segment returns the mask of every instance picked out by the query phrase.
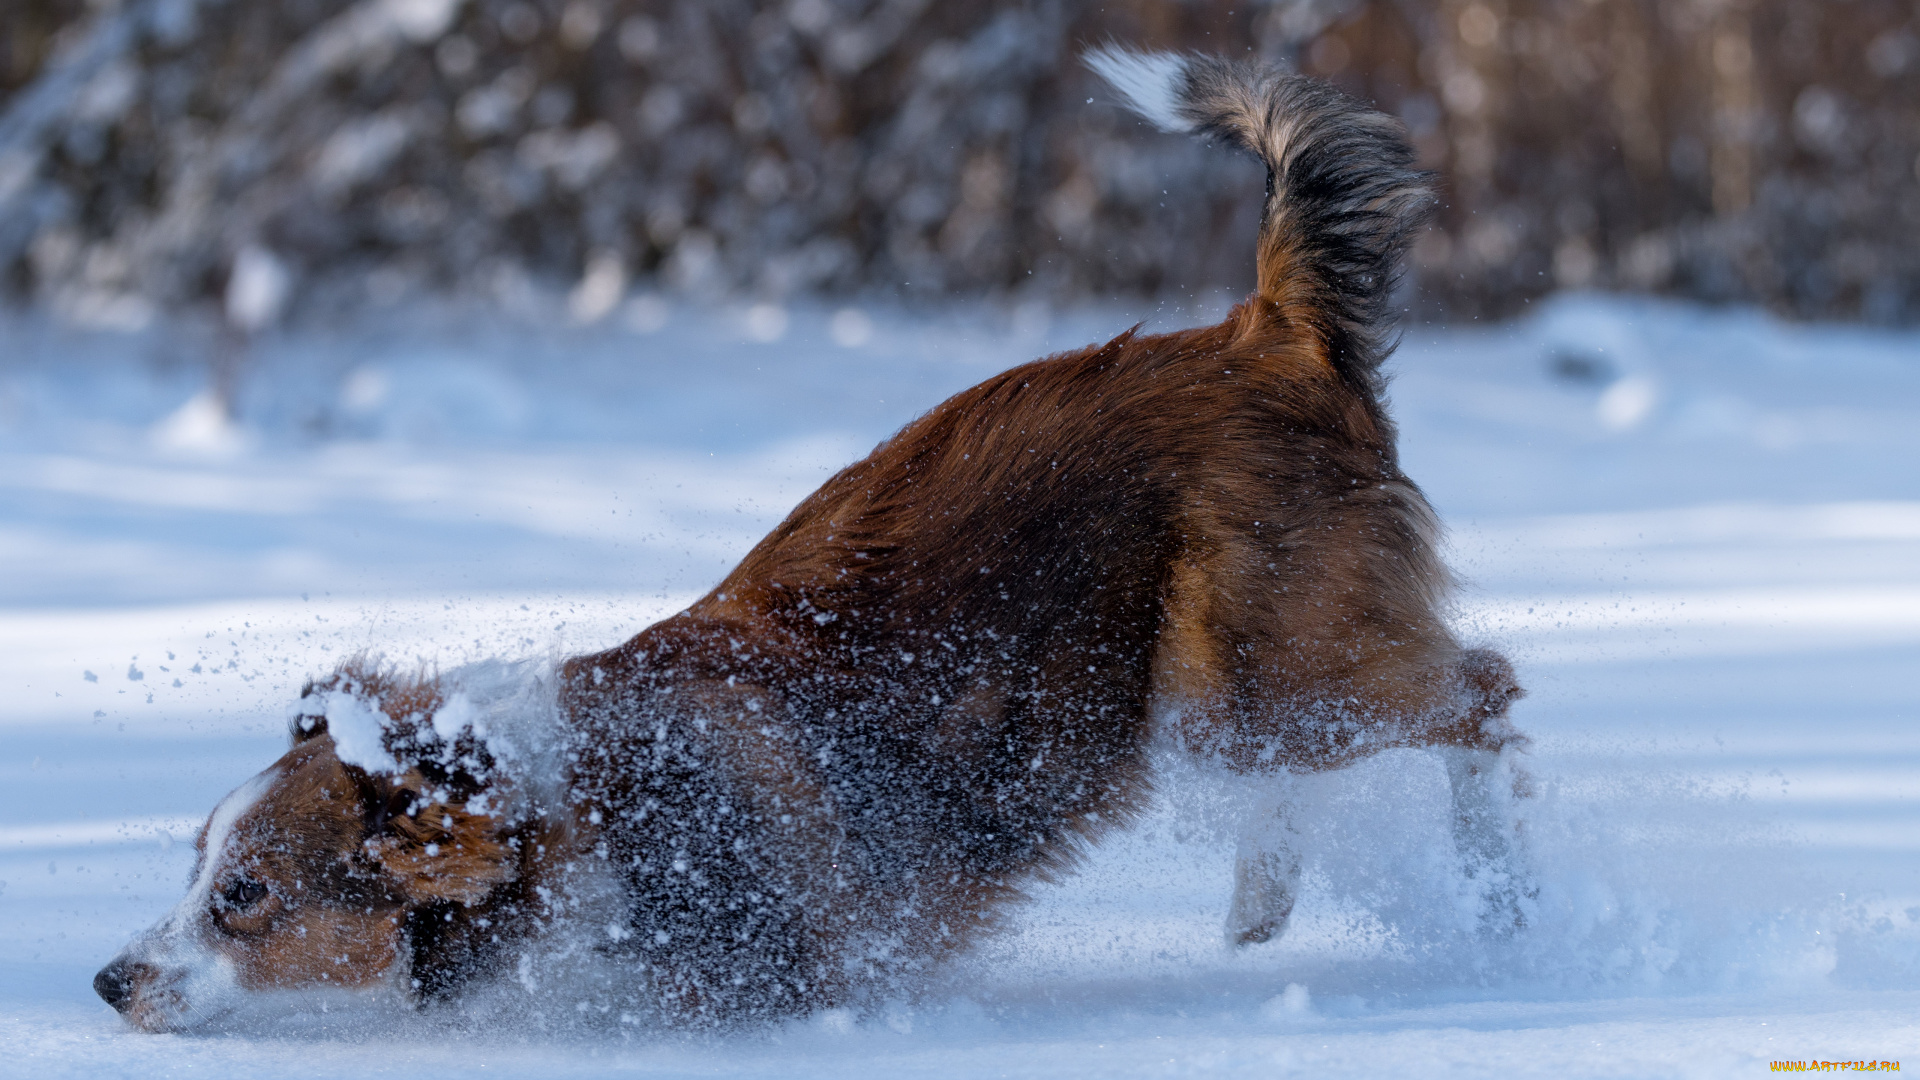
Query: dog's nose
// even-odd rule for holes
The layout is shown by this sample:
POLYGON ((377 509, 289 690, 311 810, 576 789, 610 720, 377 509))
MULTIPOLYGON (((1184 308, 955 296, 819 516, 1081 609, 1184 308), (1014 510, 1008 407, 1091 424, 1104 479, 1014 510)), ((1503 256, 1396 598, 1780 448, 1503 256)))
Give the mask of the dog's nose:
POLYGON ((146 965, 130 964, 123 960, 116 959, 98 972, 93 981, 93 988, 104 1001, 119 1011, 125 1011, 132 996, 135 980, 146 965))

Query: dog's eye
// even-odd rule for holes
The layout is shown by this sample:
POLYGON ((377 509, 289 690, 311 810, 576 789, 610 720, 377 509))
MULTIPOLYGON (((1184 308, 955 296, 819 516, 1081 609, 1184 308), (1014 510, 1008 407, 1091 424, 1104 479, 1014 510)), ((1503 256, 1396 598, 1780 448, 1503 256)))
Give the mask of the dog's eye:
POLYGON ((268 891, 265 885, 248 878, 240 878, 229 884, 220 895, 224 906, 233 910, 243 910, 250 907, 266 896, 268 891))

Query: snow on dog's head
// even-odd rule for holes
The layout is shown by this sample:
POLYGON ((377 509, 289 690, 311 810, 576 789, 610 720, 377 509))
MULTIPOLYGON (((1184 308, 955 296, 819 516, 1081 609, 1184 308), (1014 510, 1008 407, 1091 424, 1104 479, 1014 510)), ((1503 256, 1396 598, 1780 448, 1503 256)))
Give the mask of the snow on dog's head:
POLYGON ((405 994, 421 987, 419 944, 444 936, 438 925, 479 906, 521 875, 521 854, 510 841, 512 801, 504 773, 523 757, 513 723, 551 710, 549 682, 535 663, 478 665, 437 678, 402 679, 367 662, 350 662, 328 679, 308 686, 291 714, 292 748, 277 762, 236 789, 215 808, 196 841, 200 854, 187 894, 167 917, 137 938, 95 977, 95 990, 132 1023, 149 1031, 183 1030, 223 1017, 257 995, 320 989, 405 994))

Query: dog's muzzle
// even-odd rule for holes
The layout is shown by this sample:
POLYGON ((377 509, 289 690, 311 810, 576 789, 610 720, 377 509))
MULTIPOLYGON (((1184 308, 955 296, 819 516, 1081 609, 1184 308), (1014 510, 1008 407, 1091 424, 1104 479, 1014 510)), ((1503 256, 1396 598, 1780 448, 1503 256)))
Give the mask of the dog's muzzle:
POLYGON ((137 982, 153 978, 153 971, 148 965, 128 962, 123 958, 116 958, 97 973, 93 981, 93 988, 104 1001, 118 1011, 124 1013, 130 1008, 137 982))

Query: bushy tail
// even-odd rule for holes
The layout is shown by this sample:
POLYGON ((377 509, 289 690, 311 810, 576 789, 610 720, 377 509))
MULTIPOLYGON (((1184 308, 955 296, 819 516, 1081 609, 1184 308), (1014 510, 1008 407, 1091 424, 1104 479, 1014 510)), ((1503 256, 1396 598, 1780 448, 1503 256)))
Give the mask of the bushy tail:
POLYGON ((1371 109, 1318 79, 1208 56, 1138 52, 1108 45, 1088 52, 1085 62, 1122 94, 1136 111, 1163 130, 1194 133, 1245 149, 1260 158, 1268 168, 1268 189, 1258 241, 1258 292, 1290 320, 1303 318, 1323 334, 1330 360, 1348 377, 1373 388, 1378 384, 1377 368, 1389 350, 1389 301, 1413 234, 1425 223, 1435 203, 1433 174, 1414 168, 1414 156, 1400 121, 1371 109))

